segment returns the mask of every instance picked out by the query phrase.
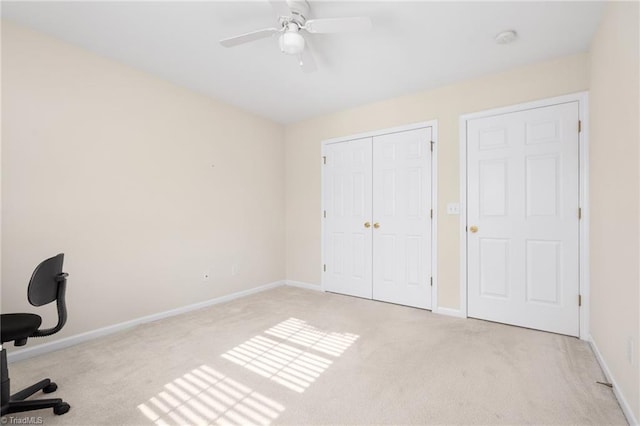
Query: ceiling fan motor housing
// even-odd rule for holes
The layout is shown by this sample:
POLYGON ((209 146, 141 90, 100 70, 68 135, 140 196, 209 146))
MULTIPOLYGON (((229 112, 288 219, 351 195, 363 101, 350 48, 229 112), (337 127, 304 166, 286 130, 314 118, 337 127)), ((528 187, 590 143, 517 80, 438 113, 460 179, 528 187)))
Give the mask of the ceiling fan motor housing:
POLYGON ((291 14, 289 18, 289 22, 295 22, 299 27, 303 27, 309 15, 310 9, 309 3, 305 0, 287 0, 287 4, 289 7, 291 14))

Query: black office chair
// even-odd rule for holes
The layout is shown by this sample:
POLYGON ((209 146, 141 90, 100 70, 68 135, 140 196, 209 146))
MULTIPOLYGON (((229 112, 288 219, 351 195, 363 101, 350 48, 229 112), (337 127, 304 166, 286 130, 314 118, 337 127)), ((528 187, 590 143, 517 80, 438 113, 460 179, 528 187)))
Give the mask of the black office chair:
MULTIPOLYGON (((62 272, 64 253, 48 259, 39 264, 33 273, 28 288, 28 299, 32 306, 41 306, 57 300, 58 322, 55 327, 47 329, 39 329, 43 319, 38 315, 27 313, 5 314, 0 315, 0 329, 1 343, 13 341, 15 346, 21 346, 25 345, 29 337, 39 337, 51 335, 59 331, 65 324, 67 317, 65 302, 66 278, 68 274, 62 272)), ((8 374, 6 349, 1 348, 1 415, 48 408, 52 408, 55 414, 61 415, 69 411, 70 405, 58 398, 54 399, 24 400, 30 396, 41 390, 45 393, 51 393, 57 389, 57 385, 47 378, 13 395, 10 395, 10 382, 8 374)))

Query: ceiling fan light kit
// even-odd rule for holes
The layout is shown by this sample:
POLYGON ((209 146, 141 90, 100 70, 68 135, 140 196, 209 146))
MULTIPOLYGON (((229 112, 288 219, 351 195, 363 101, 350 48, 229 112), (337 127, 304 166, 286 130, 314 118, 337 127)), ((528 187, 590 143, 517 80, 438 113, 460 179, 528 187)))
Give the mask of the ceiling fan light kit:
MULTIPOLYGON (((297 55, 301 54, 305 47, 305 40, 303 36, 299 33, 298 28, 294 30, 288 30, 280 35, 279 40, 280 50, 284 53, 290 55, 297 55)), ((296 25, 294 24, 288 24, 291 25, 296 25)))
POLYGON ((277 16, 279 28, 271 28, 263 29, 221 40, 221 45, 225 47, 232 47, 252 41, 273 36, 275 34, 280 34, 278 42, 282 53, 298 57, 301 68, 306 72, 315 71, 316 65, 310 50, 301 32, 305 31, 310 34, 322 34, 365 31, 371 29, 371 22, 369 18, 363 17, 316 19, 307 19, 310 13, 310 8, 307 0, 269 0, 277 16))

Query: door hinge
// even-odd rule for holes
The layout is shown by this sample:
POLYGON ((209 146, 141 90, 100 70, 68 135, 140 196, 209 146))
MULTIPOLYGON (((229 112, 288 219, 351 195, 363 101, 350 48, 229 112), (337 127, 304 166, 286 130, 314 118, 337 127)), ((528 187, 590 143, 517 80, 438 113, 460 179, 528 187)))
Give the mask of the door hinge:
POLYGON ((325 263, 323 266, 323 272, 326 272, 327 268, 327 266, 325 263))
POLYGON ((582 210, 580 206, 578 209, 578 219, 581 220, 582 216, 582 210))
POLYGON ((579 120, 578 123, 578 132, 580 133, 582 129, 581 120, 579 120))
POLYGON ((433 152, 434 148, 435 141, 434 143, 434 141, 430 141, 430 151, 433 152))
POLYGON ((430 286, 433 286, 433 277, 430 277, 430 286))
POLYGON ((321 157, 323 158, 323 164, 325 164, 326 166, 327 162, 327 157, 325 156, 321 157))
POLYGON ((432 220, 433 216, 433 209, 431 209, 430 212, 430 217, 432 220))
POLYGON ((323 212, 323 217, 326 218, 327 217, 327 213, 325 209, 323 212))
POLYGON ((578 303, 579 307, 582 306, 582 296, 580 295, 578 295, 578 303))

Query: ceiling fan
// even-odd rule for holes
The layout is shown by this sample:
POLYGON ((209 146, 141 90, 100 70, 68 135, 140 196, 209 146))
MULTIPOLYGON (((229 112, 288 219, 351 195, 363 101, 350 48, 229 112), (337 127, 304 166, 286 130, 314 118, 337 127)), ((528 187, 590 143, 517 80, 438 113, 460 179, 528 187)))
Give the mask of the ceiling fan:
POLYGON ((303 71, 312 72, 317 69, 315 61, 302 33, 319 34, 365 31, 371 29, 371 20, 367 17, 332 18, 320 19, 307 19, 310 15, 310 6, 306 0, 268 0, 275 12, 278 19, 277 27, 258 30, 221 40, 220 44, 225 47, 232 47, 249 42, 279 34, 279 42, 280 50, 287 55, 296 56, 303 71))

